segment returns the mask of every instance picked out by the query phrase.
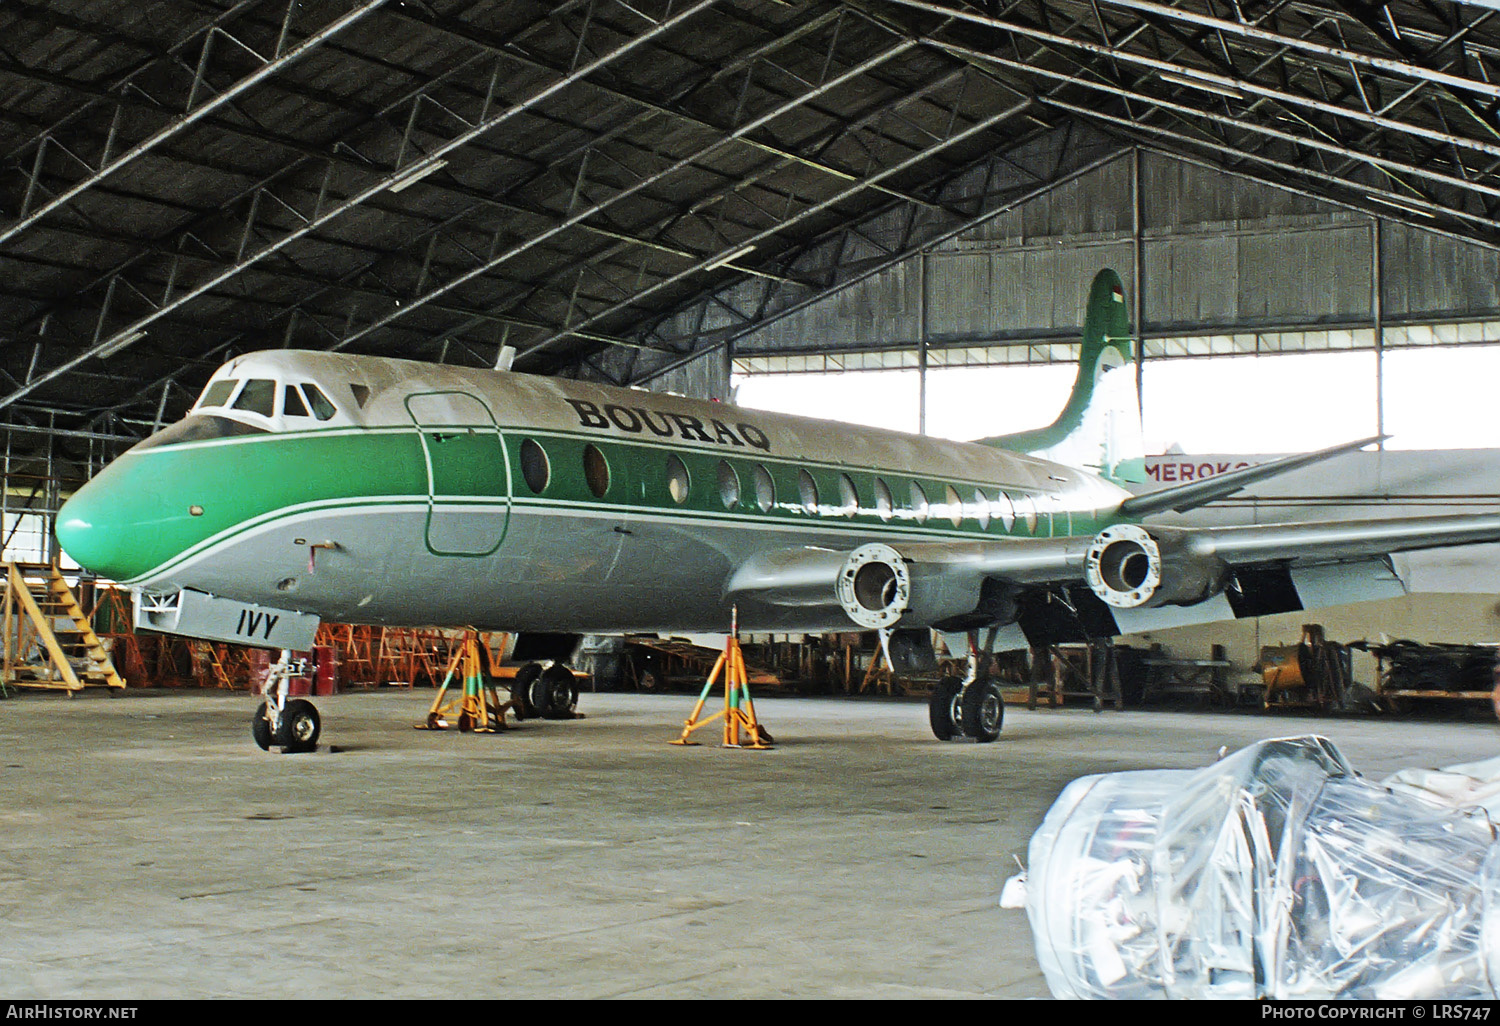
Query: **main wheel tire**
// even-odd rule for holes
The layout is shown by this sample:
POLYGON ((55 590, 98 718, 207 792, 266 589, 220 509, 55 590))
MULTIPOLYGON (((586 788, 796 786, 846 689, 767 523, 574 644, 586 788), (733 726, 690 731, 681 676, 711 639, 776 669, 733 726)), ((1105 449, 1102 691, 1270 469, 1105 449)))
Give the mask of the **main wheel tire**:
POLYGON ((929 716, 931 729, 936 739, 948 741, 962 733, 961 712, 959 701, 962 688, 962 680, 954 676, 946 676, 940 680, 929 698, 929 716))
POLYGON ((320 734, 321 726, 319 714, 311 702, 301 699, 295 699, 286 703, 283 713, 283 749, 288 753, 313 751, 320 734))
POLYGON ((262 702, 258 707, 252 720, 252 736, 256 744, 264 751, 268 751, 273 743, 277 743, 273 737, 271 726, 266 717, 268 703, 262 702))
POLYGON ((554 664, 543 671, 538 685, 540 697, 537 703, 543 717, 549 719, 571 719, 577 703, 578 693, 576 682, 570 669, 562 664, 554 664))
POLYGON ((537 718, 541 712, 533 702, 532 689, 542 675, 541 664, 533 662, 523 665, 517 672, 510 685, 511 698, 516 703, 517 719, 537 718))
POLYGON ((962 724, 964 733, 979 743, 991 743, 999 738, 1003 724, 1004 708, 1003 695, 997 683, 992 680, 977 680, 968 687, 962 698, 962 724))

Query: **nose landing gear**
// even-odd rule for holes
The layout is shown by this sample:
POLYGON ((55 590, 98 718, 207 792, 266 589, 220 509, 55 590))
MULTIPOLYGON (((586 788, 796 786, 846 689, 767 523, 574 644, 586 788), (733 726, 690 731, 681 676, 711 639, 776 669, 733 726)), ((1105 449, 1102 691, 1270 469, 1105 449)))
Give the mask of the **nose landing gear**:
POLYGON ((304 699, 287 699, 290 678, 307 674, 306 659, 292 659, 290 650, 282 650, 280 658, 272 665, 264 687, 265 701, 260 704, 252 720, 252 737, 261 750, 268 750, 273 746, 281 747, 287 754, 314 751, 321 731, 320 716, 312 703, 304 699))

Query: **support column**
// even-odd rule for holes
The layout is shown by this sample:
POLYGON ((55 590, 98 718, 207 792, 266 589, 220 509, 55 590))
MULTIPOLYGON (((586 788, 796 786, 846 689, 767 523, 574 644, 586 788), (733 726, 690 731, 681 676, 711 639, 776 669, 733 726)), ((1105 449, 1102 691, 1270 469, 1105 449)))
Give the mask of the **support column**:
MULTIPOLYGON (((1371 307, 1374 338, 1374 350, 1376 365, 1376 434, 1385 435, 1384 382, 1383 295, 1383 222, 1377 217, 1372 220, 1371 243, 1372 275, 1371 294, 1371 307)), ((1384 440, 1377 444, 1379 449, 1384 450, 1384 440)))
POLYGON ((1143 416, 1145 405, 1143 383, 1144 357, 1143 317, 1143 279, 1144 275, 1143 258, 1143 201, 1141 183, 1141 149, 1135 146, 1132 150, 1132 249, 1133 257, 1132 310, 1134 326, 1136 385, 1138 400, 1143 416))
POLYGON ((924 251, 918 254, 919 285, 918 306, 918 415, 918 433, 925 436, 927 432, 927 379, 928 357, 927 292, 927 273, 928 253, 924 251))

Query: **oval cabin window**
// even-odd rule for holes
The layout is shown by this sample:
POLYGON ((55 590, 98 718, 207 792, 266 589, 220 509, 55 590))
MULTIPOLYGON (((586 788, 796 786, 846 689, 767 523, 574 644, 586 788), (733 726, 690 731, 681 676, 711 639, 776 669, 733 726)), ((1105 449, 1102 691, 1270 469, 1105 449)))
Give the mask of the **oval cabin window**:
POLYGON ((718 481, 720 497, 725 509, 733 509, 739 501, 740 495, 740 483, 738 475, 732 466, 726 461, 721 460, 718 466, 718 481))
POLYGON ((668 457, 667 470, 668 490, 674 502, 680 504, 686 501, 689 493, 690 483, 689 473, 682 459, 675 454, 668 457))
POLYGON ((762 465, 756 465, 753 475, 757 506, 762 513, 769 512, 775 504, 775 492, 774 483, 768 470, 762 465))
POLYGON ((810 514, 818 513, 819 495, 816 484, 809 472, 804 469, 799 471, 798 477, 799 491, 799 497, 804 511, 810 514))
POLYGON ((540 494, 548 485, 550 478, 550 466, 547 456, 538 442, 528 438, 523 441, 520 450, 520 460, 523 479, 533 493, 540 494))
POLYGON ((586 482, 594 497, 603 498, 609 489, 610 479, 610 472, 608 464, 602 452, 592 444, 587 444, 583 453, 583 462, 586 482))

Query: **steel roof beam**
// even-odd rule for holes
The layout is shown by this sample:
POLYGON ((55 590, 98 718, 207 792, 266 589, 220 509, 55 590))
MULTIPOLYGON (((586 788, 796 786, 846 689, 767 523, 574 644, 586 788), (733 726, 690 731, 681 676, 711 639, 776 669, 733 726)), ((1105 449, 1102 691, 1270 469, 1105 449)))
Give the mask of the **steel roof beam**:
MULTIPOLYGON (((361 5, 325 26, 291 49, 267 59, 219 28, 211 29, 205 38, 199 62, 200 74, 187 101, 187 111, 156 132, 111 158, 108 145, 97 166, 89 175, 28 212, 24 201, 18 220, 0 230, 0 245, 14 238, 41 219, 173 137, 280 71, 302 59, 329 39, 358 23, 384 4, 387 0, 366 0, 361 5), (193 107, 203 67, 208 61, 211 45, 217 33, 263 62, 260 67, 200 105, 193 107)), ((287 10, 285 32, 297 8, 293 3, 287 10)), ((46 142, 45 138, 38 146, 37 159, 40 163, 46 142)))
MULTIPOLYGON (((692 352, 684 358, 652 370, 645 377, 631 380, 651 380, 758 330, 885 271, 929 248, 938 245, 1081 177, 1122 158, 1129 150, 1120 149, 1112 151, 1024 191, 1011 193, 994 206, 980 211, 962 223, 915 242, 909 241, 895 252, 843 279, 832 280, 815 294, 777 309, 774 314, 766 315, 771 295, 769 290, 763 294, 758 308, 749 323, 717 333, 701 333, 690 338, 692 352), (697 344, 710 335, 713 340, 704 346, 697 344)), ((994 155, 991 160, 1002 159, 1002 155, 994 155)))
MULTIPOLYGON (((164 297, 153 310, 105 337, 102 330, 96 333, 95 340, 84 352, 51 369, 32 382, 0 398, 1 409, 88 360, 118 352, 143 336, 148 325, 223 283, 239 273, 331 221, 402 180, 417 177, 439 167, 449 153, 620 58, 713 5, 719 0, 699 0, 676 14, 667 16, 639 35, 624 42, 558 80, 538 89, 525 99, 471 125, 462 133, 394 172, 379 176, 376 181, 323 211, 321 203, 308 214, 298 215, 303 224, 249 255, 241 263, 172 298, 164 297)), ((107 317, 109 304, 107 295, 104 312, 107 317)))
POLYGON ((797 108, 809 100, 858 77, 868 69, 914 47, 915 40, 904 40, 799 96, 753 118, 744 124, 687 157, 679 159, 666 168, 645 176, 605 199, 576 212, 546 230, 511 246, 501 253, 420 297, 405 303, 345 338, 335 349, 342 349, 451 290, 479 277, 552 237, 601 212, 732 144, 742 136, 797 108))
MULTIPOLYGON (((966 128, 891 166, 874 173, 868 178, 872 183, 908 170, 929 157, 932 151, 950 146, 974 136, 1023 112, 1031 105, 1029 100, 985 117, 966 128)), ((620 311, 668 285, 709 269, 716 261, 712 259, 703 261, 648 288, 638 291, 630 300, 597 312, 575 326, 563 330, 528 347, 518 358, 531 356, 569 336, 578 328, 586 328, 603 318, 620 311)), ((823 212, 855 195, 867 187, 865 182, 858 182, 835 195, 787 219, 781 223, 736 243, 739 248, 765 241, 791 225, 823 212)))

